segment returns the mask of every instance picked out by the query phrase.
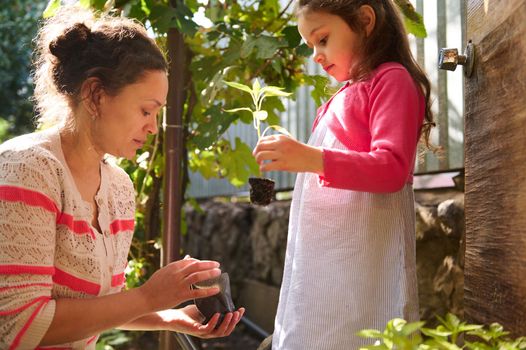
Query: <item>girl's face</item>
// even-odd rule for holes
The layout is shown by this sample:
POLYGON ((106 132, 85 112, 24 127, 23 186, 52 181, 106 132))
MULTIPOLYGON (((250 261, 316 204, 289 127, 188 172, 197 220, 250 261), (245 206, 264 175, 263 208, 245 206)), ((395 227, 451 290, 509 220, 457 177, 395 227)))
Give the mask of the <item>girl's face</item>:
POLYGON ((166 99, 168 91, 168 80, 165 71, 147 71, 141 79, 135 83, 126 86, 115 96, 103 94, 100 100, 100 117, 94 131, 96 138, 93 143, 104 152, 119 157, 124 157, 131 160, 135 155, 137 150, 143 147, 149 134, 154 134, 158 132, 157 115, 161 107, 166 104, 166 99))
POLYGON ((309 11, 301 14, 298 19, 298 29, 303 39, 309 47, 313 48, 314 54, 313 60, 322 66, 324 70, 338 81, 342 82, 350 79, 350 73, 351 69, 360 59, 359 50, 361 42, 361 38, 359 34, 351 30, 349 26, 341 17, 324 12, 316 11, 309 11))

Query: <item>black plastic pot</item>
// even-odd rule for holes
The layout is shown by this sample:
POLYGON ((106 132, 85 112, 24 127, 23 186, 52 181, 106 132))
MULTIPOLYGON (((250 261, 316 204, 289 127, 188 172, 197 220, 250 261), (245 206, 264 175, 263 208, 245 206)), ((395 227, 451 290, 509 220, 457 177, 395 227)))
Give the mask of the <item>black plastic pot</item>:
POLYGON ((250 199, 253 204, 261 205, 265 206, 269 204, 272 200, 274 196, 274 189, 275 183, 273 180, 266 178, 260 178, 253 177, 249 178, 250 192, 250 199))
POLYGON ((202 288, 208 288, 217 287, 221 290, 218 294, 205 298, 195 299, 194 301, 198 309, 205 318, 203 324, 207 324, 216 313, 220 313, 221 315, 216 327, 220 325, 226 313, 235 311, 235 307, 232 300, 231 294, 229 277, 228 273, 222 273, 221 275, 213 279, 206 280, 193 285, 193 288, 201 289, 202 288))

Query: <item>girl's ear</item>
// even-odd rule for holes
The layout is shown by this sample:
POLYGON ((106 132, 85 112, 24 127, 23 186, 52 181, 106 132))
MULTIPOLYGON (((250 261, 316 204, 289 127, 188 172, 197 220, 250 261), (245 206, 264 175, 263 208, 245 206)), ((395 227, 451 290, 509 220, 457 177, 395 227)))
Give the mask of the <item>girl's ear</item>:
POLYGON ((359 9, 361 22, 362 22, 366 37, 368 37, 374 29, 376 20, 376 15, 374 10, 371 6, 367 5, 362 5, 359 9))
POLYGON ((100 109, 101 101, 103 97, 104 91, 101 81, 98 78, 92 77, 87 79, 82 83, 80 95, 83 106, 93 118, 99 117, 99 113, 100 109))

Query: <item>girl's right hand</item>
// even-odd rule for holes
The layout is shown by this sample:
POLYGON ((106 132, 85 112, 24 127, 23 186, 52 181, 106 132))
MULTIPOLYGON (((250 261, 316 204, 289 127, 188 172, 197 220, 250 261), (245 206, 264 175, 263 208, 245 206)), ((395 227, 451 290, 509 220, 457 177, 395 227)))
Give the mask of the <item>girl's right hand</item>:
POLYGON ((176 306, 188 300, 207 297, 219 293, 219 288, 194 289, 190 288, 192 284, 219 276, 222 271, 218 268, 220 263, 213 261, 202 261, 192 258, 185 258, 185 259, 173 262, 156 271, 146 283, 138 288, 144 297, 147 304, 151 312, 168 309, 176 306))

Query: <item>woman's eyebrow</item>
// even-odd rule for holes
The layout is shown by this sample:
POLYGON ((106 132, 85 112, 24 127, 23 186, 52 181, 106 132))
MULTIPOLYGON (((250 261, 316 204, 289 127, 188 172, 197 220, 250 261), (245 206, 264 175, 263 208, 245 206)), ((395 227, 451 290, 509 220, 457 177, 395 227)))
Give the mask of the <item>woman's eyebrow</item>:
POLYGON ((167 103, 164 103, 164 104, 160 102, 156 99, 148 99, 145 101, 152 101, 158 105, 160 107, 164 106, 167 103))

